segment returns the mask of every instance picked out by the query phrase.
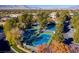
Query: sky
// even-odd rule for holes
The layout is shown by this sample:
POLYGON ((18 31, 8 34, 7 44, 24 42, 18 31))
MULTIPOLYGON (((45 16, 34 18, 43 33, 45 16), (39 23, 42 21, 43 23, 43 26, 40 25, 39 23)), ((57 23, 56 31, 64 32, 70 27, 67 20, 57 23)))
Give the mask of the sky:
POLYGON ((50 9, 55 8, 53 9, 58 8, 67 8, 74 7, 74 5, 28 5, 28 7, 35 8, 39 8, 50 9))

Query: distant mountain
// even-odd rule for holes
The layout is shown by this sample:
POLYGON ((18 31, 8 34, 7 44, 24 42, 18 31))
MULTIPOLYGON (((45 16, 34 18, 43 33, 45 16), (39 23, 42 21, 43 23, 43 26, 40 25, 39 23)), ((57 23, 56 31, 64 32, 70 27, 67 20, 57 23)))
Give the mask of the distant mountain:
POLYGON ((25 5, 0 5, 0 9, 28 9, 30 8, 25 5))
POLYGON ((74 10, 79 9, 79 5, 30 5, 32 6, 27 6, 33 9, 40 9, 51 10, 49 9, 54 10, 62 10, 60 9, 65 10, 71 10, 69 9, 74 10))
POLYGON ((79 5, 68 5, 70 6, 62 5, 0 5, 0 9, 46 9, 44 10, 49 9, 55 9, 59 10, 64 9, 70 9, 74 10, 75 9, 79 9, 79 5))
POLYGON ((75 6, 73 6, 68 9, 70 9, 74 10, 78 9, 79 11, 79 5, 75 6))

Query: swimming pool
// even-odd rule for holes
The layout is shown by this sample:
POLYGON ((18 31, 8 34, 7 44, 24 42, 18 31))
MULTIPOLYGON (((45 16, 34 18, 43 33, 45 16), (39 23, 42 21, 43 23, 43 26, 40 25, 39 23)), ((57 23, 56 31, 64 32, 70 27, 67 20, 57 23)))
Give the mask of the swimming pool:
POLYGON ((38 46, 43 44, 47 44, 50 39, 51 39, 53 34, 55 34, 52 32, 56 30, 56 27, 54 26, 49 26, 49 28, 47 28, 45 32, 41 33, 37 39, 34 39, 36 40, 32 43, 34 47, 35 46, 38 46))
POLYGON ((56 26, 54 25, 49 25, 48 27, 47 25, 47 30, 54 31, 56 30, 56 26))
POLYGON ((40 26, 39 25, 34 27, 33 29, 36 29, 34 34, 33 34, 33 30, 30 31, 30 32, 27 32, 25 33, 26 34, 26 38, 27 38, 26 40, 26 43, 31 44, 32 46, 38 46, 43 44, 47 44, 49 40, 50 40, 53 34, 53 31, 55 31, 56 30, 56 26, 52 25, 50 25, 45 30, 43 33, 39 33, 39 35, 37 35, 35 33, 39 32, 40 29, 40 26), (32 33, 31 33, 32 32, 32 33), (28 37, 28 38, 27 38, 28 37))
POLYGON ((44 44, 46 44, 50 38, 52 36, 48 34, 42 34, 33 42, 33 46, 38 46, 44 44))

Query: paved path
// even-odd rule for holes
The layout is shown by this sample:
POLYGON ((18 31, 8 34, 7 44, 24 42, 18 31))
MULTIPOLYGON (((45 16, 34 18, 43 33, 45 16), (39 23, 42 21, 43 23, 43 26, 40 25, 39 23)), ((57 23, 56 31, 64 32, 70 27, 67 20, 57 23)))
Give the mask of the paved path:
POLYGON ((16 51, 12 46, 11 49, 14 53, 18 53, 20 52, 16 51))
POLYGON ((28 50, 23 48, 18 45, 17 47, 23 51, 27 53, 32 53, 32 52, 28 50))

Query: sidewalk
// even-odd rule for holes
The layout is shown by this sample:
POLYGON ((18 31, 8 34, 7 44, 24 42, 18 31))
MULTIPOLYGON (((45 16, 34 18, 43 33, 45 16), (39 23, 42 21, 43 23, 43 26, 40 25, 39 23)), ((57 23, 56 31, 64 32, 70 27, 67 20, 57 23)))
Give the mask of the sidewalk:
POLYGON ((16 51, 12 46, 11 49, 11 50, 16 53, 20 53, 17 51, 16 51))
POLYGON ((17 47, 27 53, 31 53, 32 52, 23 48, 18 45, 17 47))

